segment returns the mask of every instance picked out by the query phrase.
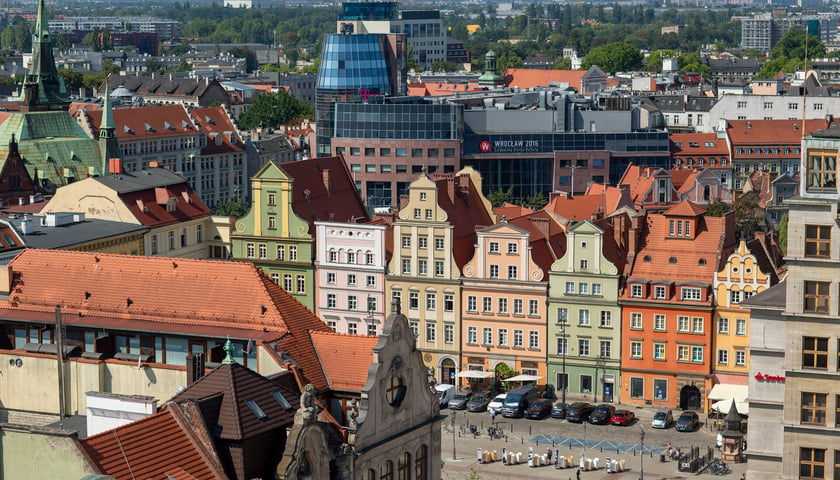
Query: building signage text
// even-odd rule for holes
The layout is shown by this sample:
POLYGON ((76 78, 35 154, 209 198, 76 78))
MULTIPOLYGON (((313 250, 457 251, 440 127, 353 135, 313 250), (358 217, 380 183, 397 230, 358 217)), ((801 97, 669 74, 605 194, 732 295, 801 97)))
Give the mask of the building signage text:
POLYGON ((778 382, 785 382, 785 376, 780 376, 768 375, 758 372, 754 377, 757 381, 778 382))

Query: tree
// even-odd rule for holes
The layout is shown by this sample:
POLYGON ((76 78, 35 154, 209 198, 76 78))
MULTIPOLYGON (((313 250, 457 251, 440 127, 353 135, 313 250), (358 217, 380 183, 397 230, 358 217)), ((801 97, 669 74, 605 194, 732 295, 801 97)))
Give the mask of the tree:
POLYGON ((431 70, 434 72, 454 72, 458 70, 457 66, 453 63, 449 61, 436 61, 431 64, 431 70))
POLYGON ((542 192, 537 192, 536 194, 529 197, 523 202, 523 206, 527 206, 535 210, 541 209, 547 205, 548 200, 542 192))
POLYGON ((806 60, 825 56, 826 49, 817 36, 807 35, 807 59, 806 58, 806 37, 804 29, 797 27, 789 30, 779 41, 771 51, 770 60, 766 62, 756 77, 761 78, 773 78, 780 72, 792 73, 797 70, 808 69, 806 60))
POLYGON ((754 192, 750 192, 742 195, 735 200, 734 205, 736 228, 736 235, 738 239, 747 241, 752 240, 755 236, 755 232, 759 230, 760 219, 763 218, 763 210, 759 205, 754 192))
POLYGON ((77 71, 66 68, 62 68, 58 70, 59 75, 63 78, 65 85, 68 90, 77 90, 84 85, 83 78, 83 74, 77 71))
POLYGON ((296 119, 307 116, 311 116, 314 110, 312 106, 293 97, 284 90, 274 93, 265 93, 258 96, 247 110, 239 115, 238 121, 240 129, 247 130, 258 127, 276 127, 287 124, 296 119))
POLYGON ((674 58, 678 57, 678 53, 673 50, 665 49, 667 50, 656 50, 650 53, 645 62, 646 64, 646 71, 657 73, 662 72, 662 61, 666 58, 674 58))
POLYGON ((243 216, 247 213, 241 200, 242 199, 229 199, 220 203, 213 215, 239 218, 243 216))
POLYGON ((237 47, 226 51, 230 54, 238 58, 244 58, 246 61, 246 72, 250 73, 259 69, 259 63, 257 59, 256 54, 254 51, 247 47, 237 47))
POLYGON ((630 44, 623 42, 614 42, 591 49, 584 59, 582 66, 583 70, 588 70, 591 66, 596 65, 605 71, 611 74, 615 74, 616 72, 638 70, 642 64, 643 56, 638 48, 630 44))
POLYGON ((505 203, 510 202, 512 191, 512 187, 505 191, 493 191, 488 193, 487 198, 491 203, 493 207, 502 207, 505 203))
POLYGON ((779 224, 776 228, 776 231, 778 235, 778 244, 784 255, 787 251, 788 230, 789 218, 789 214, 785 213, 783 216, 779 224))
POLYGON ((713 217, 721 217, 725 215, 731 211, 731 207, 728 203, 724 202, 719 198, 717 198, 711 203, 706 207, 706 215, 713 217))

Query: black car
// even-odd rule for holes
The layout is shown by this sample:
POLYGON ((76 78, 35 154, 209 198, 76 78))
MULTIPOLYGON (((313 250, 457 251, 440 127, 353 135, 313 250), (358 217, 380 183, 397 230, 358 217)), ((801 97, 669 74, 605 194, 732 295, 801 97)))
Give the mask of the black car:
POLYGON ((486 410, 488 405, 490 401, 490 397, 485 394, 478 394, 473 396, 467 401, 466 405, 466 409, 470 412, 482 412, 486 410))
POLYGON ((683 432, 693 432, 699 425, 699 418, 697 413, 693 411, 684 411, 678 418, 675 425, 675 430, 683 432))
POLYGON ((566 420, 573 422, 580 423, 587 420, 593 409, 592 405, 586 402, 575 402, 568 406, 566 410, 566 420))
POLYGON ((525 417, 533 419, 540 419, 544 418, 549 415, 550 415, 553 405, 550 400, 541 399, 531 402, 528 408, 525 412, 525 417))
POLYGON ((594 408, 591 413, 589 417, 589 422, 592 424, 604 425, 609 424, 612 417, 615 411, 615 407, 611 405, 607 404, 601 404, 594 408))
POLYGON ((567 404, 561 401, 556 403, 552 408, 551 415, 552 418, 562 419, 566 418, 566 412, 567 404))

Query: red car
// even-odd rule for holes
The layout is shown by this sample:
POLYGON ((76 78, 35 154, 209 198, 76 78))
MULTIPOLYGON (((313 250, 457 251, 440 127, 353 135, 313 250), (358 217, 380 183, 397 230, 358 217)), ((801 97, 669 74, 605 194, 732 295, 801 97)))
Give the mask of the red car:
POLYGON ((627 410, 616 410, 610 420, 610 423, 614 425, 619 425, 626 426, 632 424, 635 418, 634 412, 627 410))

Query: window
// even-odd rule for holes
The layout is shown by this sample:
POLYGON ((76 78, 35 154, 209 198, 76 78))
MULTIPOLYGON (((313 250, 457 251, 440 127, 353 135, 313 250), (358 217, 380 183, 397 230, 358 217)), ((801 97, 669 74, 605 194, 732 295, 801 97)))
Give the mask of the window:
POLYGON ((497 265, 490 265, 489 277, 492 279, 498 279, 499 277, 499 266, 497 265))
POLYGON ((642 289, 642 285, 631 285, 631 294, 630 296, 634 298, 641 298, 642 296, 643 291, 642 289))
POLYGON ((419 208, 414 208, 413 210, 414 218, 416 219, 420 219, 421 217, 421 209, 419 208))
POLYGON ((273 193, 269 193, 267 197, 267 201, 269 206, 272 206, 276 205, 276 194, 273 193))
POLYGON ((500 252, 499 248, 499 244, 500 243, 491 241, 489 244, 489 253, 497 254, 500 252))
POLYGON ((701 300, 701 288, 693 288, 683 287, 681 290, 682 296, 682 300, 697 301, 701 300))
POLYGON ((433 210, 431 209, 425 209, 425 218, 429 220, 433 219, 433 210))
POLYGON ((358 309, 358 301, 357 296, 353 295, 349 295, 351 296, 348 296, 348 310, 352 310, 354 311, 358 309))
POLYGON ((283 287, 287 292, 291 292, 292 290, 292 275, 290 274, 284 274, 283 277, 283 287))
POLYGON ((722 317, 718 319, 718 333, 721 334, 728 334, 729 332, 729 319, 725 317, 722 317))
POLYGON ((692 332, 702 334, 704 331, 704 319, 701 317, 692 317, 692 332))
POLYGON ((600 313, 600 327, 610 327, 612 326, 611 319, 611 312, 609 311, 602 310, 600 313))
POLYGON ((366 278, 366 286, 370 288, 371 287, 375 287, 376 285, 376 277, 371 275, 367 275, 366 278))
POLYGON ((735 353, 735 365, 738 366, 745 366, 746 364, 746 351, 744 350, 737 350, 735 353))
POLYGON ((821 257, 826 258, 830 257, 831 226, 806 225, 805 255, 812 257, 821 257))
POLYGON ((271 229, 276 229, 276 216, 270 215, 272 216, 268 216, 268 228, 271 229))
POLYGON ((642 325, 642 314, 637 312, 633 312, 635 313, 631 313, 631 323, 630 328, 635 330, 639 330, 643 328, 642 325))
POLYGON ((530 299, 532 300, 529 300, 529 315, 534 316, 538 316, 539 314, 539 301, 534 299, 530 299))
POLYGON ((764 102, 763 104, 763 108, 766 109, 772 109, 773 107, 773 102, 764 102))
POLYGON ((746 319, 740 318, 736 320, 736 329, 735 334, 741 336, 745 336, 747 333, 747 327, 746 329, 747 324, 746 319))
POLYGON ((201 225, 196 225, 196 243, 203 243, 203 226, 201 225))
POLYGON ((427 275, 428 272, 427 267, 427 260, 419 260, 418 263, 418 274, 421 275, 427 275))
POLYGON ((564 338, 557 338, 557 354, 560 355, 564 355, 568 354, 567 348, 568 344, 567 338, 563 337, 564 338))
POLYGON ((819 189, 824 188, 836 189, 837 185, 837 175, 836 152, 826 151, 812 151, 808 150, 807 165, 807 187, 819 189))
POLYGON ((579 317, 578 324, 583 326, 587 326, 590 325, 590 317, 589 310, 587 309, 580 309, 579 312, 579 317))
POLYGON ((603 340, 601 341, 600 342, 600 358, 610 358, 611 356, 611 342, 609 341, 603 340))
MULTIPOLYGON (((246 252, 247 258, 251 259, 255 258, 255 244, 251 243, 248 243, 246 247, 246 252)), ((170 234, 172 233, 171 231, 170 234)))
POLYGON ((677 359, 678 361, 682 361, 684 362, 689 361, 690 357, 690 351, 688 346, 680 345, 677 348, 677 359))
POLYGON ((701 363, 705 360, 704 359, 703 347, 698 346, 694 346, 693 348, 692 346, 691 360, 692 362, 701 363))
POLYGON ((155 255, 159 253, 158 246, 158 236, 156 235, 152 235, 151 238, 151 255, 155 255))
POLYGON ((654 343, 654 350, 653 355, 655 360, 665 360, 665 344, 661 343, 654 343))
MULTIPOLYGON (((295 246, 290 246, 289 249, 289 260, 292 261, 296 261, 297 259, 297 247, 295 246)), ((353 254, 349 253, 348 254, 348 263, 356 263, 353 261, 349 261, 350 257, 353 254)))
POLYGON ((444 262, 442 261, 436 261, 434 262, 435 268, 435 276, 440 277, 444 275, 444 262))
POLYGON ((405 236, 402 236, 402 246, 403 248, 407 248, 411 247, 411 237, 407 235, 403 235, 405 236))
POLYGON ((436 293, 427 293, 426 296, 426 310, 428 311, 432 311, 436 309, 436 293))
POLYGON ((816 337, 803 337, 802 344, 803 355, 802 364, 803 368, 819 369, 823 370, 827 369, 828 349, 828 338, 816 337))
POLYGON ((801 423, 815 425, 826 425, 827 398, 827 394, 821 393, 802 392, 801 417, 801 423))
POLYGON ((354 286, 356 285, 356 275, 354 274, 348 274, 347 277, 347 285, 354 286))
POLYGON ((336 308, 336 295, 334 294, 327 294, 327 308, 336 308))
POLYGON ((815 313, 828 313, 830 298, 829 292, 830 282, 804 281, 804 311, 815 313))
MULTIPOLYGON (((277 260, 285 260, 285 245, 277 245, 277 260)), ((334 263, 338 261, 338 253, 335 251, 331 251, 329 254, 330 262, 334 263)))
POLYGON ((579 356, 589 356, 589 339, 579 339, 579 345, 578 352, 579 356))
POLYGON ((740 303, 741 299, 741 292, 736 290, 734 290, 730 292, 730 303, 732 304, 736 304, 740 303))
POLYGON ((477 298, 478 297, 471 295, 467 297, 467 311, 470 312, 477 312, 477 298))
POLYGON ((668 389, 667 384, 667 380, 661 379, 654 379, 654 399, 659 400, 667 400, 667 393, 668 389))
POLYGON ((587 270, 588 268, 588 260, 584 259, 582 260, 580 260, 580 270, 587 270))
POLYGON ((813 105, 814 109, 815 110, 823 110, 823 104, 821 103, 816 103, 813 105))
POLYGON ((482 307, 483 305, 482 312, 485 313, 492 313, 492 298, 490 297, 483 297, 482 300, 482 307))
POLYGON ((359 334, 358 333, 358 324, 354 322, 350 322, 352 323, 348 323, 347 333, 353 335, 359 334))
POLYGON ((792 103, 788 103, 788 109, 791 110, 798 110, 798 103, 796 102, 790 102, 792 103))
POLYGON ((539 332, 534 330, 530 330, 529 333, 529 348, 532 349, 539 349, 540 345, 539 338, 539 332))
POLYGON ((374 263, 374 254, 371 253, 367 253, 366 256, 366 264, 369 265, 373 265, 374 263))
POLYGON ((680 332, 688 332, 689 330, 689 317, 687 316, 678 316, 678 329, 676 329, 680 332))
POLYGON ((657 299, 665 299, 666 297, 666 287, 664 286, 655 286, 654 289, 654 298, 657 299))
POLYGON ((467 343, 469 344, 473 344, 473 345, 477 344, 477 327, 473 326, 469 326, 471 327, 468 327, 467 343))
POLYGON ((747 102, 745 101, 738 101, 737 104, 737 108, 739 109, 743 109, 747 108, 747 102))
POLYGON ((428 239, 425 237, 419 237, 418 240, 418 248, 423 249, 427 249, 427 247, 428 239))
POLYGON ((518 279, 518 267, 516 266, 510 265, 512 266, 508 266, 508 279, 514 280, 513 279, 518 279))
POLYGON ((826 450, 822 449, 806 447, 800 447, 799 474, 799 479, 825 479, 825 456, 826 450))
POLYGON ((454 309, 454 295, 452 294, 444 294, 444 310, 447 312, 452 312, 454 309))
POLYGON ((665 315, 661 314, 655 314, 654 317, 654 330, 659 331, 665 331, 666 327, 666 319, 665 315))
POLYGON ((403 259, 402 262, 402 273, 405 274, 410 274, 411 272, 411 260, 409 259, 403 259))
POLYGON ((410 292, 409 295, 409 309, 416 310, 419 308, 419 292, 410 292))
POLYGON ((643 398, 644 394, 644 378, 635 377, 631 377, 630 382, 630 398, 643 398))
POLYGON ((516 255, 518 252, 518 244, 516 243, 508 243, 507 246, 507 253, 510 255, 516 255))
POLYGON ((728 365, 729 359, 729 354, 728 350, 724 349, 719 349, 717 353, 717 364, 722 365, 728 365))
POLYGON ((521 299, 514 299, 513 304, 513 315, 523 315, 523 300, 521 299))
POLYGON ((483 329, 482 342, 483 345, 491 345, 493 344, 492 339, 492 328, 488 327, 484 327, 483 329))
POLYGON ((634 358, 638 359, 642 358, 642 342, 634 341, 632 342, 631 343, 631 350, 630 354, 631 358, 634 358))
POLYGON ((426 342, 428 342, 432 343, 436 342, 436 324, 434 323, 427 323, 426 326, 426 342))
POLYGON ((499 346, 507 347, 508 343, 508 330, 505 328, 500 328, 498 332, 498 336, 499 346))
POLYGON ((580 283, 578 286, 578 293, 581 295, 587 295, 588 293, 588 284, 586 283, 580 283))
POLYGON ((435 250, 443 250, 444 248, 444 239, 442 238, 435 238, 435 250))
POLYGON ((522 348, 523 346, 523 334, 524 336, 523 330, 518 329, 514 329, 514 342, 513 347, 516 348, 522 348))
POLYGON ((575 283, 573 282, 566 282, 565 285, 565 293, 568 294, 574 294, 575 292, 575 283))
POLYGON ((602 288, 601 284, 596 283, 592 283, 592 295, 594 296, 598 296, 602 295, 602 288))
POLYGON ((454 325, 450 324, 445 324, 444 327, 444 343, 449 344, 455 343, 454 342, 454 325))
POLYGON ((417 321, 410 321, 410 326, 412 333, 414 337, 419 339, 419 325, 417 321))

